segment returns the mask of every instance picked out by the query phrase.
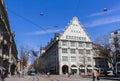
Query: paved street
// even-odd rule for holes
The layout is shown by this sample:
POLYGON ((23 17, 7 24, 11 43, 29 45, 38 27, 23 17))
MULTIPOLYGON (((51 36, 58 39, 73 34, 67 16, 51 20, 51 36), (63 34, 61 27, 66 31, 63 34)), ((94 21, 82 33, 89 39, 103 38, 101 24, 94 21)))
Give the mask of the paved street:
MULTIPOLYGON (((69 77, 64 76, 66 75, 52 75, 49 77, 45 75, 40 75, 36 76, 26 76, 21 78, 17 77, 14 77, 6 78, 5 81, 92 81, 92 78, 88 77, 90 78, 84 78, 80 76, 76 75, 69 77)), ((110 80, 100 79, 100 81, 118 81, 116 80, 110 80)))

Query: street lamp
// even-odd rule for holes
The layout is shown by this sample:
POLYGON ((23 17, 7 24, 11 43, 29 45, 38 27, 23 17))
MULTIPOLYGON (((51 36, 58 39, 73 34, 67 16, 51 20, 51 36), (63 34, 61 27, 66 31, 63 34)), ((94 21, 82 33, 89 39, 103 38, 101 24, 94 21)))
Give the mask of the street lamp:
POLYGON ((103 11, 106 12, 109 10, 106 8, 104 8, 103 11))
POLYGON ((40 16, 44 16, 44 12, 43 14, 41 11, 40 16))

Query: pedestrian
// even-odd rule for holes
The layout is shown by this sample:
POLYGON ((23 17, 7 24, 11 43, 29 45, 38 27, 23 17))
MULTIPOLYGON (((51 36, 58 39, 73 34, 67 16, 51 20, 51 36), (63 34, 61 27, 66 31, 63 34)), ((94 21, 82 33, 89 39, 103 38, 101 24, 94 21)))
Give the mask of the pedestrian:
POLYGON ((0 69, 0 81, 1 81, 2 71, 0 69))
POLYGON ((68 77, 68 73, 67 72, 65 73, 66 77, 68 77))
POLYGON ((72 76, 70 75, 72 74, 68 72, 68 77, 72 76))
POLYGON ((1 80, 4 81, 5 78, 4 71, 1 71, 1 80))
POLYGON ((99 72, 98 68, 94 67, 93 72, 92 70, 93 81, 98 81, 99 79, 99 72))
POLYGON ((4 78, 8 77, 8 71, 7 68, 4 72, 4 78))
POLYGON ((50 77, 50 72, 47 72, 47 76, 50 77))
POLYGON ((20 79, 21 71, 17 71, 17 74, 20 79))

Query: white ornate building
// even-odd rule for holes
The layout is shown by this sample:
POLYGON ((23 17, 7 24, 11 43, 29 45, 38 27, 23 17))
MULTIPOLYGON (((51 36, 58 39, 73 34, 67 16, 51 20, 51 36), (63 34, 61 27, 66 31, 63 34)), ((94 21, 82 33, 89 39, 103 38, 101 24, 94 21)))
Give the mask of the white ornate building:
POLYGON ((41 52, 44 54, 41 54, 44 59, 45 59, 47 64, 45 65, 47 65, 45 69, 47 70, 45 71, 50 71, 52 73, 61 74, 65 74, 66 72, 71 73, 73 72, 77 74, 90 72, 92 69, 94 65, 93 54, 92 42, 89 36, 83 27, 78 20, 78 18, 77 17, 73 17, 73 18, 70 22, 65 28, 62 33, 56 34, 55 33, 55 37, 52 39, 51 40, 48 44, 48 45, 44 47, 46 49, 42 50, 42 48, 41 47, 41 51, 43 51, 45 52, 41 52))

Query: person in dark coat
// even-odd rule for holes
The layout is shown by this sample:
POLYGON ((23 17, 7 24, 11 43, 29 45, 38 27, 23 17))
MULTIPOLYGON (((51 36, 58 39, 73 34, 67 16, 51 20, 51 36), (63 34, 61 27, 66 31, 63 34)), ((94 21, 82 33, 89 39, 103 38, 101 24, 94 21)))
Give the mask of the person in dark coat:
POLYGON ((4 75, 4 71, 2 71, 1 74, 1 80, 4 81, 5 77, 4 75))
POLYGON ((0 69, 0 77, 2 72, 0 69))

